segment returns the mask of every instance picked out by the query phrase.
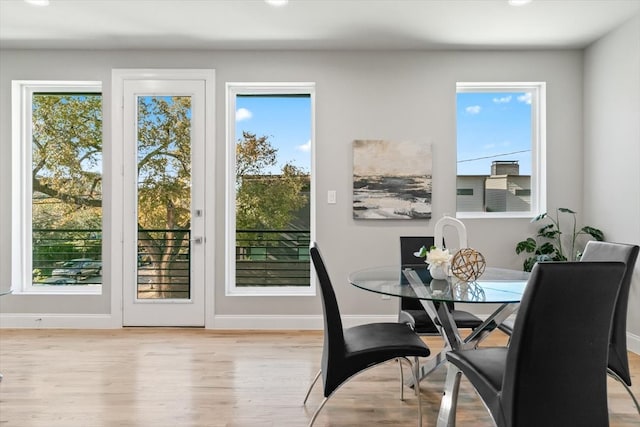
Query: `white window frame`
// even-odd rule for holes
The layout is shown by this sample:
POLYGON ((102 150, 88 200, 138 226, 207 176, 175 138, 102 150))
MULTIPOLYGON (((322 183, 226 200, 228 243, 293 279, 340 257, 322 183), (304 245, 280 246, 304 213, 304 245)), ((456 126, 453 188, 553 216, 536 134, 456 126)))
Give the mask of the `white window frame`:
POLYGON ((11 238, 12 258, 11 262, 12 280, 11 288, 14 294, 47 294, 98 295, 102 294, 102 284, 72 285, 42 285, 34 286, 32 282, 32 125, 32 104, 33 94, 37 92, 94 92, 102 94, 102 81, 43 81, 13 80, 12 85, 12 225, 11 238))
MULTIPOLYGON (((456 211, 456 218, 531 218, 546 211, 546 201, 547 197, 546 190, 546 82, 457 82, 456 87, 456 94, 462 92, 530 92, 532 97, 531 108, 532 112, 531 123, 532 127, 531 156, 532 161, 531 180, 531 206, 530 211, 494 212, 472 212, 456 211)), ((456 162, 457 160, 457 143, 456 145, 456 162)))
POLYGON ((312 267, 310 275, 310 287, 283 286, 279 287, 236 287, 235 275, 236 215, 235 169, 236 139, 236 96, 241 95, 281 95, 296 94, 309 95, 311 104, 311 139, 310 226, 311 240, 315 239, 315 180, 314 176, 315 164, 315 83, 309 82, 280 83, 226 82, 226 116, 227 128, 226 137, 227 159, 226 163, 227 177, 226 204, 226 244, 225 295, 230 296, 316 296, 316 286, 312 267))

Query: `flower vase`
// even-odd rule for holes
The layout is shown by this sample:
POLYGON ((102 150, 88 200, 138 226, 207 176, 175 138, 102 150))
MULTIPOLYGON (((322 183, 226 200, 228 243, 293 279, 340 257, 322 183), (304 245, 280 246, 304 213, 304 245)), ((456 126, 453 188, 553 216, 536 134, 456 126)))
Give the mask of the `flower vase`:
POLYGON ((429 271, 432 278, 438 280, 443 280, 447 278, 448 276, 448 265, 446 264, 433 264, 429 266, 429 271))

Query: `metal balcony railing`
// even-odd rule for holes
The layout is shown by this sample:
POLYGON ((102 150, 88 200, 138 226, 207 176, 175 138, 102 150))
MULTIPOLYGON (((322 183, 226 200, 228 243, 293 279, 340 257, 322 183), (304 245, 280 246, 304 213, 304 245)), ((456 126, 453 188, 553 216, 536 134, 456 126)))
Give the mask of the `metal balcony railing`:
POLYGON ((190 230, 182 229, 167 230, 163 229, 138 230, 138 258, 137 281, 137 294, 139 299, 187 299, 191 297, 190 274, 191 265, 190 246, 190 230))
POLYGON ((236 234, 236 287, 243 287, 257 286, 261 287, 278 286, 310 286, 310 259, 309 252, 310 234, 309 230, 255 230, 238 230, 236 234))
MULTIPOLYGON (((236 231, 236 287, 253 287, 310 286, 310 261, 308 249, 310 238, 310 230, 271 230, 253 229, 236 231)), ((98 284, 102 283, 102 240, 101 229, 34 229, 32 234, 33 250, 33 284, 75 285, 98 284)), ((138 236, 138 276, 137 281, 139 298, 189 298, 190 246, 190 230, 140 230, 138 236)))
POLYGON ((100 284, 102 272, 102 239, 101 230, 95 229, 32 229, 32 264, 33 284, 38 285, 77 285, 100 284))

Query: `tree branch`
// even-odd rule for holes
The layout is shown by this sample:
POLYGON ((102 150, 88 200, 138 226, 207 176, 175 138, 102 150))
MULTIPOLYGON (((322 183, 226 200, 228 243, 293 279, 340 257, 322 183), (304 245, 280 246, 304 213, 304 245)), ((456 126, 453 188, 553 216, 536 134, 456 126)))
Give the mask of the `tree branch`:
POLYGON ((79 206, 102 207, 102 199, 93 199, 80 196, 71 195, 57 190, 41 182, 42 181, 34 176, 32 185, 33 191, 37 191, 45 194, 51 197, 56 198, 66 203, 71 203, 79 206))

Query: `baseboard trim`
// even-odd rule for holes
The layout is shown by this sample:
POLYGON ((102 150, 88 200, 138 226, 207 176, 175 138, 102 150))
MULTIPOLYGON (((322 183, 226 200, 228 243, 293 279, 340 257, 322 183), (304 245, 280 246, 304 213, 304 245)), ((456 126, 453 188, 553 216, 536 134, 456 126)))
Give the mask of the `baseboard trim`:
POLYGON ((0 316, 0 328, 11 328, 50 329, 110 329, 121 328, 121 320, 115 321, 110 314, 68 314, 46 313, 35 314, 11 313, 2 313, 0 316))
MULTIPOLYGON (((0 318, 0 328, 25 328, 44 329, 48 328, 63 329, 113 329, 122 328, 121 319, 116 320, 110 314, 73 314, 39 313, 1 313, 0 318)), ((322 330, 324 326, 323 315, 216 315, 213 318, 213 324, 207 325, 207 329, 223 329, 284 330, 322 330)), ((344 327, 349 327, 372 322, 393 322, 397 320, 397 315, 347 315, 342 318, 344 327)))
POLYGON ((636 354, 640 355, 640 336, 627 332, 627 349, 632 352, 636 354))

